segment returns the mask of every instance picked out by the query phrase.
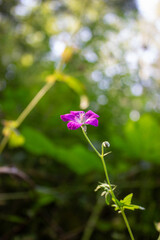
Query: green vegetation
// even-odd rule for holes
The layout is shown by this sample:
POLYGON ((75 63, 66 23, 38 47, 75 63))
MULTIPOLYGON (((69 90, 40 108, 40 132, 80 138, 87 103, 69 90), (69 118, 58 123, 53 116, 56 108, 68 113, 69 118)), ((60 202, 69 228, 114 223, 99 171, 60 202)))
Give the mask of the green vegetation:
MULTIPOLYGON (((0 130, 1 134, 0 157, 0 235, 2 240, 35 240, 46 239, 61 240, 89 238, 93 240, 116 239, 128 240, 128 233, 120 216, 112 211, 101 199, 99 191, 95 193, 94 190, 99 183, 105 180, 102 164, 83 137, 80 129, 71 133, 61 120, 59 116, 73 110, 92 110, 100 116, 98 128, 90 126, 87 131, 96 149, 100 150, 102 141, 109 141, 111 154, 105 157, 109 175, 113 183, 118 187, 114 191, 120 202, 126 207, 131 204, 132 192, 134 196, 133 203, 144 207, 145 211, 126 211, 136 240, 156 240, 159 234, 160 210, 159 200, 160 196, 160 176, 159 172, 160 160, 160 112, 159 58, 160 54, 158 19, 154 22, 150 22, 139 16, 131 1, 116 0, 112 1, 100 0, 81 1, 73 0, 12 0, 0 0, 0 7, 0 115, 1 123, 0 130)), ((111 200, 107 196, 106 203, 111 200)))

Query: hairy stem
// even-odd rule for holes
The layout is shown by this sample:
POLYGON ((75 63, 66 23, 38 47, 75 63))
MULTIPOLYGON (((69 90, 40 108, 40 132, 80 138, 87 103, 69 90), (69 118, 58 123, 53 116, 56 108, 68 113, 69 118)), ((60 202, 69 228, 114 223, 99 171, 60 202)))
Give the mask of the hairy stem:
POLYGON ((82 129, 82 131, 85 137, 89 143, 90 145, 99 157, 101 158, 101 155, 98 151, 94 146, 88 137, 83 127, 81 127, 82 129))
POLYGON ((87 135, 83 127, 81 127, 82 129, 82 131, 89 144, 90 144, 93 149, 101 159, 103 166, 107 182, 109 186, 110 190, 110 192, 113 200, 114 199, 116 203, 116 204, 119 208, 120 212, 121 213, 127 228, 130 236, 131 240, 134 240, 134 237, 128 221, 124 211, 124 209, 122 209, 119 205, 118 201, 113 191, 110 181, 108 174, 106 165, 104 159, 104 148, 102 143, 102 153, 101 155, 93 145, 87 135))

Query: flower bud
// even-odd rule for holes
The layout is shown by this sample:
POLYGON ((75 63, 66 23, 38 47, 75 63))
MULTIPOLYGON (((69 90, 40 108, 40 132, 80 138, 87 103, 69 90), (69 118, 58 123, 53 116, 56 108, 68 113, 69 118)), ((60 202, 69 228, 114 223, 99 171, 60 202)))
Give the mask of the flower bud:
POLYGON ((62 54, 62 59, 64 63, 68 63, 72 57, 73 55, 74 50, 73 47, 67 46, 64 50, 64 52, 62 54))
POLYGON ((104 147, 109 148, 110 147, 110 143, 108 141, 104 141, 103 144, 104 147))

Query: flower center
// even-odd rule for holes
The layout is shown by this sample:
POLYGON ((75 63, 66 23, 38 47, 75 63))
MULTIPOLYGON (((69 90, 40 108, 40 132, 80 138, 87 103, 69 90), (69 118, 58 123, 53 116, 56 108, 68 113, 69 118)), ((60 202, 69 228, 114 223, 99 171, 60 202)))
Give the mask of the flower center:
POLYGON ((85 122, 85 113, 80 113, 76 120, 79 124, 80 123, 84 124, 85 122))

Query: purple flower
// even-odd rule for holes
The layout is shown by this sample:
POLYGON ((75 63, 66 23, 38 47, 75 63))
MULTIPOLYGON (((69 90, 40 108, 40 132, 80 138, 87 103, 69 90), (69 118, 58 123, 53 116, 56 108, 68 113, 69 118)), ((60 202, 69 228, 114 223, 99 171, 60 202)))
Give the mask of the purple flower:
POLYGON ((98 126, 98 119, 96 118, 100 117, 95 113, 93 111, 89 110, 89 111, 85 113, 84 111, 70 111, 70 113, 69 114, 65 114, 60 116, 63 121, 68 121, 67 127, 71 130, 75 130, 82 126, 83 125, 92 125, 96 127, 98 126))

